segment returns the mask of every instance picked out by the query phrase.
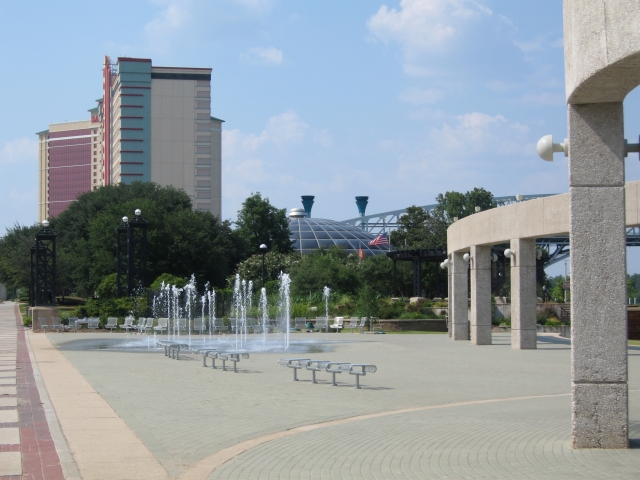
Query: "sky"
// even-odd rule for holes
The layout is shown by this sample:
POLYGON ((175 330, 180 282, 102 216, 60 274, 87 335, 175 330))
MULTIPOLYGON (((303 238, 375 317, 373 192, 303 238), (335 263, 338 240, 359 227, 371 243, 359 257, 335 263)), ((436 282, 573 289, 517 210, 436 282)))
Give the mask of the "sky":
MULTIPOLYGON (((539 138, 550 133, 560 142, 567 134, 564 80, 562 1, 556 0, 379 0, 303 2, 288 0, 112 0, 108 2, 47 1, 0 2, 0 178, 0 234, 15 223, 30 224, 37 220, 37 135, 51 123, 85 119, 101 93, 103 55, 151 58, 154 66, 212 67, 212 115, 225 120, 222 136, 222 218, 234 220, 243 200, 253 192, 260 192, 279 208, 301 207, 300 195, 316 195, 313 217, 341 220, 358 216, 354 196, 369 195, 368 214, 434 203, 437 193, 485 188, 496 196, 568 192, 567 159, 557 154, 553 163, 541 161, 534 150, 539 138)), ((640 105, 640 94, 636 89, 625 99, 626 137, 637 142, 640 120, 632 115, 640 105)), ((640 164, 635 153, 627 158, 627 181, 640 180, 640 164)), ((629 273, 640 272, 640 252, 628 250, 629 273)), ((548 273, 564 273, 564 264, 559 264, 548 273)))

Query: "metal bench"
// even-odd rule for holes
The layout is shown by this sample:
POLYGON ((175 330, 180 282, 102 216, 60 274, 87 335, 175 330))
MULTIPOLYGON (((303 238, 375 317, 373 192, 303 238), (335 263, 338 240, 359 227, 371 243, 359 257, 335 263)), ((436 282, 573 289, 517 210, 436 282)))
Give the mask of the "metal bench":
MULTIPOLYGON (((196 354, 201 355, 203 358, 203 367, 207 367, 206 360, 208 358, 210 358, 208 354, 212 352, 215 353, 217 352, 217 349, 213 349, 203 348, 205 349, 200 349, 196 350, 196 354)), ((214 359, 213 360, 212 368, 215 368, 215 355, 214 357, 210 357, 214 359)))
MULTIPOLYGON (((364 376, 368 373, 375 373, 377 370, 377 366, 370 364, 339 364, 338 369, 342 372, 347 372, 351 375, 356 376, 356 381, 355 388, 360 390, 359 380, 360 376, 364 376)), ((335 373, 334 378, 335 380, 335 373)))
POLYGON ((307 364, 312 359, 304 358, 294 358, 290 359, 278 359, 278 365, 283 366, 293 369, 293 381, 298 381, 297 374, 297 370, 300 369, 305 368, 307 364))
POLYGON ((179 353, 181 349, 189 348, 188 344, 170 341, 157 341, 156 345, 163 347, 165 352, 165 356, 178 360, 179 360, 179 353))
POLYGON ((312 371, 312 383, 317 383, 316 378, 316 371, 326 371, 327 365, 331 362, 322 360, 312 360, 306 362, 306 369, 312 371))
POLYGON ((337 386, 336 379, 335 375, 338 373, 342 373, 342 370, 340 368, 341 365, 351 365, 351 363, 347 362, 328 362, 326 366, 326 370, 327 372, 332 373, 332 384, 333 386, 337 386))
POLYGON ((221 360, 223 365, 222 367, 223 371, 226 371, 226 361, 230 361, 234 363, 233 369, 234 373, 237 373, 237 363, 242 359, 249 359, 249 352, 218 352, 216 355, 217 358, 221 360))

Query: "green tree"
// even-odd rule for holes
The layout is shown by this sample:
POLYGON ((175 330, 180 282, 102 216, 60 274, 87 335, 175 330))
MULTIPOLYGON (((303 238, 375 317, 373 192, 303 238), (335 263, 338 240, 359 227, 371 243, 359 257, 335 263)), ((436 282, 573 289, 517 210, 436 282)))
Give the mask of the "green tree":
POLYGON ((30 226, 24 226, 16 223, 13 227, 9 228, 4 236, 0 240, 0 282, 4 284, 10 289, 14 289, 23 288, 29 291, 30 285, 30 249, 35 243, 35 235, 42 227, 37 224, 30 226))
POLYGON ((159 290, 164 282, 165 285, 174 285, 179 288, 183 287, 190 281, 185 277, 179 277, 168 273, 164 273, 158 277, 154 280, 150 286, 150 290, 159 290))
POLYGON ((328 249, 320 249, 310 254, 302 256, 300 261, 291 266, 292 291, 293 295, 309 295, 309 292, 321 292, 324 286, 328 286, 334 294, 355 294, 361 287, 358 271, 361 264, 357 255, 347 255, 344 250, 337 247, 332 247, 328 249))
POLYGON ((474 207, 479 206, 482 211, 497 207, 492 193, 482 188, 476 188, 463 194, 455 191, 439 194, 436 198, 438 205, 435 210, 450 224, 456 216, 459 220, 476 212, 474 207))
POLYGON ((397 248, 420 249, 427 249, 446 248, 446 231, 449 224, 441 213, 437 211, 427 212, 424 208, 417 206, 411 206, 407 208, 407 213, 401 216, 398 220, 398 229, 391 234, 391 244, 397 248))
POLYGON ((263 198, 259 192, 247 198, 238 212, 236 223, 238 232, 248 241, 250 254, 256 254, 260 253, 259 245, 266 244, 270 251, 274 251, 285 254, 293 251, 290 236, 289 223, 286 214, 286 209, 278 209, 272 205, 267 197, 263 198))
MULTIPOLYGON (((300 255, 297 253, 284 254, 277 252, 271 251, 266 253, 264 260, 265 268, 265 282, 274 281, 278 280, 279 272, 290 273, 292 266, 300 261, 300 255)), ((261 286, 262 276, 262 254, 257 254, 252 256, 238 265, 237 272, 245 280, 252 280, 256 287, 261 286)))
POLYGON ((219 220, 208 212, 193 211, 190 199, 184 191, 169 187, 161 187, 153 183, 134 183, 130 185, 111 185, 83 194, 58 217, 51 220, 51 226, 58 235, 58 247, 70 262, 70 275, 75 289, 83 296, 93 296, 104 277, 114 273, 116 262, 116 243, 115 230, 124 215, 132 216, 135 209, 139 207, 148 223, 147 279, 154 279, 163 273, 187 278, 194 272, 199 282, 208 282, 217 287, 225 286, 226 277, 234 271, 237 263, 246 258, 247 243, 240 235, 231 229, 230 222, 219 220))

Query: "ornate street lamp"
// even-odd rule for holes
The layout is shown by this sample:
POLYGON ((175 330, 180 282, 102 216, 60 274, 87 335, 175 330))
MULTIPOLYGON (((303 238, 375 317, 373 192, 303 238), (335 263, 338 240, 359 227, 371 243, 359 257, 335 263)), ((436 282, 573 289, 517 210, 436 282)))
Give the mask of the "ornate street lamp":
POLYGON ((31 250, 33 262, 32 264, 33 280, 32 286, 33 300, 33 306, 43 306, 54 307, 56 298, 56 235, 49 227, 49 222, 45 219, 42 223, 43 228, 35 235, 36 244, 31 250))
POLYGON ((117 296, 120 297, 124 294, 128 296, 134 295, 137 288, 146 286, 147 239, 147 233, 148 225, 145 219, 141 215, 141 210, 136 208, 134 218, 130 220, 126 216, 122 218, 122 224, 116 229, 117 243, 117 286, 117 296), (126 274, 126 291, 122 276, 126 274))

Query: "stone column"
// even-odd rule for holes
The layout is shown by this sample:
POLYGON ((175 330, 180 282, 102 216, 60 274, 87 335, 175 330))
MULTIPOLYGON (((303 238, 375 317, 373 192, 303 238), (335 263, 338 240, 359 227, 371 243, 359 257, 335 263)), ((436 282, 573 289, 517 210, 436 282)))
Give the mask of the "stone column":
POLYGON ((510 248, 516 253, 511 259, 511 348, 516 349, 535 349, 537 345, 536 310, 537 297, 536 288, 536 248, 535 239, 511 239, 510 248))
POLYGON ((623 111, 622 103, 611 103, 568 105, 570 159, 569 164, 570 192, 571 284, 572 396, 572 442, 574 448, 628 448, 627 332, 626 291, 626 252, 624 172, 623 111))
POLYGON ((452 340, 469 340, 468 307, 468 265, 463 258, 464 253, 453 252, 452 256, 451 277, 451 297, 449 301, 451 312, 452 340))
POLYGON ((491 247, 485 246, 472 246, 470 254, 471 256, 470 264, 471 278, 471 343, 475 345, 492 345, 491 323, 492 315, 491 292, 491 247))

